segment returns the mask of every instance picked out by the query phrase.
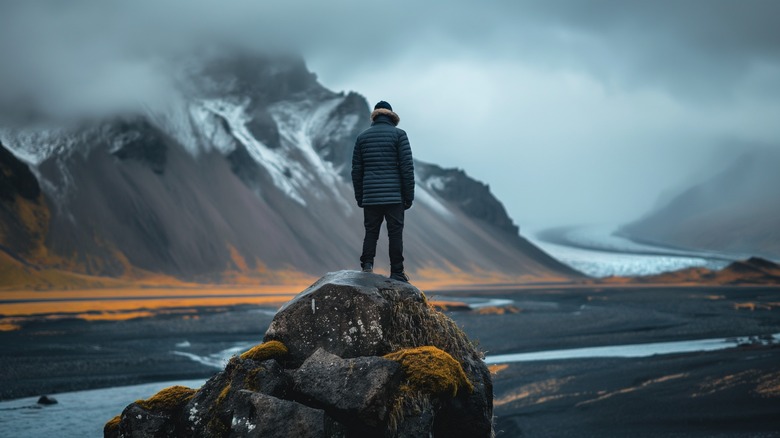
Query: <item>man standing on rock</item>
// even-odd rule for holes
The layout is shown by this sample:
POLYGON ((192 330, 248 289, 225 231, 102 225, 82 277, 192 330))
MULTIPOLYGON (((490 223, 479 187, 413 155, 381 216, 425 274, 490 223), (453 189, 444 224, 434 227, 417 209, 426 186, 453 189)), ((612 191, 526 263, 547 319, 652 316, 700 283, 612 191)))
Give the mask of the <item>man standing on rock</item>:
POLYGON ((415 184, 413 159, 409 141, 406 132, 396 127, 401 120, 387 101, 380 101, 375 106, 371 116, 372 125, 357 137, 352 160, 352 177, 356 200, 359 207, 364 208, 364 219, 365 235, 360 259, 362 272, 372 272, 378 238, 383 220, 387 222, 391 271, 390 278, 408 283, 408 278, 404 271, 403 242, 404 212, 413 205, 415 184))

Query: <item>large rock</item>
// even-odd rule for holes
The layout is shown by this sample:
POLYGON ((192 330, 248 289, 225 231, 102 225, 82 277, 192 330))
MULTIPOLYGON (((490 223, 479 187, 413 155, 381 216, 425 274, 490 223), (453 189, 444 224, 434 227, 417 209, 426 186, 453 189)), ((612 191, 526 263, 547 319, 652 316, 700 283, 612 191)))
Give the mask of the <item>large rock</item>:
POLYGON ((135 438, 150 437, 175 437, 188 435, 187 427, 182 420, 181 414, 184 406, 195 394, 196 390, 180 386, 173 386, 163 390, 146 400, 139 400, 127 406, 123 411, 118 422, 111 419, 104 429, 104 435, 112 437, 131 437, 135 438))
POLYGON ((375 275, 353 271, 343 271, 328 274, 288 303, 278 312, 265 336, 266 342, 229 361, 224 371, 216 374, 197 391, 181 387, 171 387, 146 400, 130 404, 121 415, 105 424, 104 436, 160 437, 165 436, 190 437, 296 436, 336 438, 341 437, 490 437, 492 433, 492 381, 481 354, 451 319, 429 306, 424 295, 414 286, 375 275))
POLYGON ((295 390, 313 403, 325 407, 335 418, 347 421, 354 417, 359 419, 361 423, 373 428, 383 426, 389 410, 388 402, 398 390, 402 377, 401 366, 396 362, 378 357, 362 357, 351 359, 343 359, 322 349, 318 350, 308 358, 293 376, 295 390), (325 380, 322 376, 329 376, 325 380))
POLYGON ((381 356, 401 349, 425 346, 434 346, 448 353, 460 363, 474 388, 471 392, 461 391, 453 398, 442 403, 437 408, 434 427, 437 434, 450 437, 472 437, 489 436, 492 432, 492 380, 481 354, 451 319, 429 306, 423 293, 411 284, 388 279, 379 275, 350 271, 341 271, 327 274, 283 306, 274 318, 265 336, 264 341, 277 340, 283 342, 290 351, 284 366, 296 367, 320 348, 344 358, 367 356, 381 356))
POLYGON ((125 436, 134 438, 149 437, 171 437, 176 436, 177 425, 172 419, 170 413, 157 411, 149 411, 134 403, 125 408, 122 414, 122 421, 119 430, 119 436, 125 436))
POLYGON ((285 344, 290 352, 286 363, 291 366, 298 366, 319 348, 344 358, 381 355, 394 351, 393 331, 400 329, 395 318, 400 307, 416 306, 421 308, 426 306, 424 294, 414 286, 375 274, 360 273, 355 271, 341 271, 329 273, 283 306, 274 318, 265 335, 264 341, 277 340, 285 344))
POLYGON ((189 433, 197 437, 217 437, 224 436, 231 428, 235 411, 246 402, 244 397, 237 399, 238 394, 243 390, 248 390, 281 398, 286 398, 291 388, 291 380, 274 359, 259 362, 249 359, 233 357, 224 370, 208 380, 190 401, 186 404, 184 419, 189 433))
POLYGON ((240 390, 237 395, 237 402, 231 423, 230 437, 286 438, 290 437, 303 438, 335 438, 344 436, 340 426, 325 415, 324 411, 306 406, 296 402, 279 399, 262 393, 240 390))

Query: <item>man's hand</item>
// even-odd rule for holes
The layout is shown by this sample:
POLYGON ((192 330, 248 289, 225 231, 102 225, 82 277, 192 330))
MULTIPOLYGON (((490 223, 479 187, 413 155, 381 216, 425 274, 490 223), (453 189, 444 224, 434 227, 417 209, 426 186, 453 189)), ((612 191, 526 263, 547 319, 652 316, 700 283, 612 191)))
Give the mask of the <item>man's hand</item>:
POLYGON ((407 210, 410 208, 411 208, 413 201, 409 200, 410 201, 404 201, 404 209, 407 210))

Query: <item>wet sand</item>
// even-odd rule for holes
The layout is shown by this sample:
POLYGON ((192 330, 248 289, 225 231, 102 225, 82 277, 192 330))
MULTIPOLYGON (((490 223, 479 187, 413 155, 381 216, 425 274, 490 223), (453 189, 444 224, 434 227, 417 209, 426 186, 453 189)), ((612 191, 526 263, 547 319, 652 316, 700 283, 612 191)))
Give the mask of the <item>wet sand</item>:
MULTIPOLYGON (((580 359, 501 364, 494 378, 495 411, 498 436, 729 436, 780 436, 780 346, 751 346, 726 350, 625 359, 580 359)), ((447 299, 477 296, 512 300, 519 313, 494 314, 465 311, 448 312, 488 355, 600 346, 675 341, 780 333, 780 287, 577 287, 512 289, 506 286, 496 289, 463 290, 428 294, 447 299)), ((248 305, 233 307, 208 307, 122 321, 87 321, 79 319, 42 320, 24 323, 21 330, 0 332, 0 400, 75 390, 157 381, 202 378, 212 375, 216 370, 170 352, 175 349, 203 355, 226 349, 240 342, 259 342, 272 317, 273 308, 248 305)))
POLYGON ((170 352, 174 350, 190 351, 195 354, 206 354, 228 348, 238 342, 250 342, 259 343, 272 318, 274 308, 251 306, 209 307, 178 313, 172 308, 156 316, 120 321, 88 321, 81 319, 40 320, 25 323, 21 330, 0 332, 0 396, 2 400, 68 391, 128 385, 159 381, 207 378, 216 370, 170 352))
MULTIPOLYGON (((749 346, 719 351, 620 359, 594 358, 515 363, 494 366, 494 393, 497 436, 587 437, 594 436, 761 437, 780 436, 780 345, 768 346, 749 346)), ((524 291, 520 293, 482 292, 497 297, 512 297, 521 313, 498 315, 452 314, 488 355, 588 347, 716 338, 780 333, 780 288, 741 288, 735 287, 689 288, 658 287, 544 291, 524 291)))

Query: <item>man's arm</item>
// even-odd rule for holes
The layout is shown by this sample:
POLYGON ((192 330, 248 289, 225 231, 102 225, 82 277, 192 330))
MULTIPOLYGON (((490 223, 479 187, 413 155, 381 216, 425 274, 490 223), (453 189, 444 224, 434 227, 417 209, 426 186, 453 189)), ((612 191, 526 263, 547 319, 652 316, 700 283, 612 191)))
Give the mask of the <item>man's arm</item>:
POLYGON ((415 182, 414 171, 414 163, 411 149, 407 134, 402 129, 399 137, 398 160, 401 178, 403 203, 405 208, 411 207, 414 197, 415 182))
POLYGON ((358 206, 362 208, 363 196, 363 166, 362 151, 359 145, 359 138, 355 143, 352 160, 352 180, 356 199, 358 206))

